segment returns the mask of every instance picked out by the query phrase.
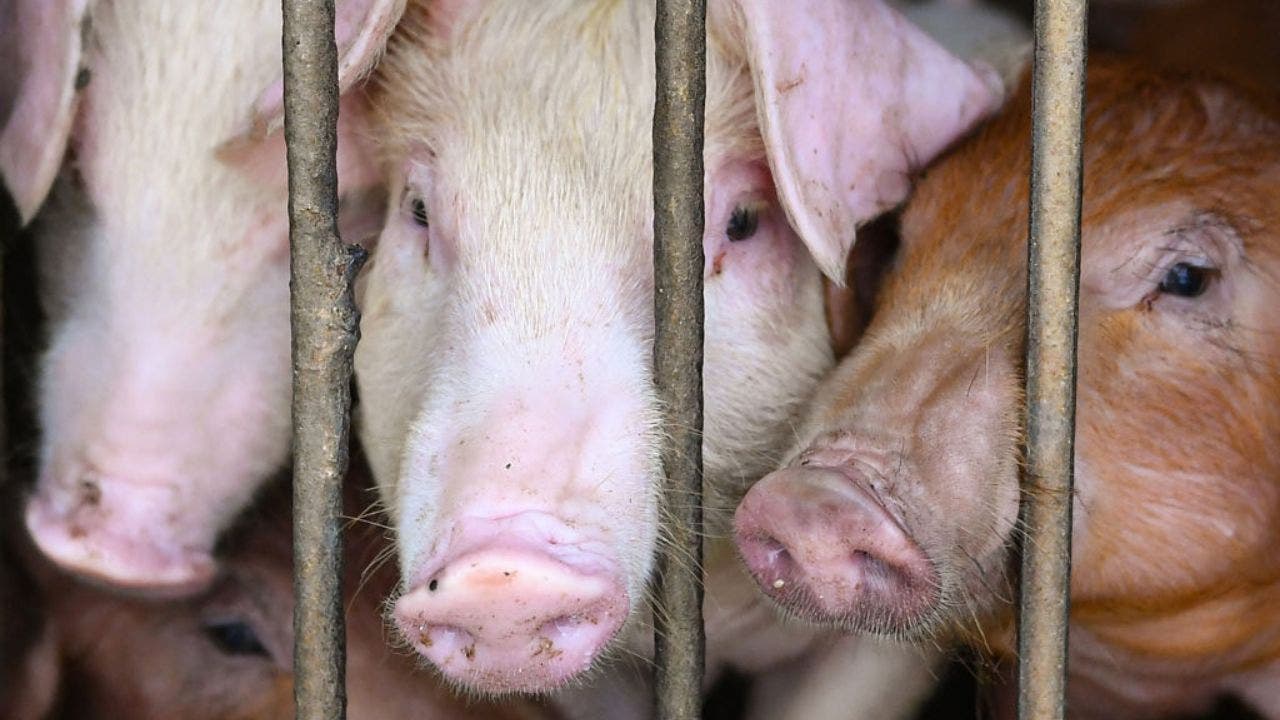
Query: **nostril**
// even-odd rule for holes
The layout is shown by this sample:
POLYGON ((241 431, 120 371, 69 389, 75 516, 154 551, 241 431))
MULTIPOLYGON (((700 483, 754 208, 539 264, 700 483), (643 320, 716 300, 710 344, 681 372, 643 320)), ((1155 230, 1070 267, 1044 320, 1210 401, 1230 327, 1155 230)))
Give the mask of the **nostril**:
POLYGON ((595 618, 590 618, 580 615, 562 615, 543 624, 538 631, 538 635, 557 641, 579 634, 586 625, 598 625, 599 621, 595 618))
POLYGON ((432 592, 436 591, 438 589, 439 583, 438 579, 431 579, 428 585, 428 590, 432 592))
POLYGON ((769 565, 773 566, 779 563, 787 563, 791 562, 791 556, 789 551, 783 544, 773 537, 766 536, 763 541, 765 556, 769 565))
POLYGON ((442 648, 447 653, 458 651, 466 652, 467 647, 472 649, 470 654, 474 653, 475 638, 472 633, 458 626, 445 624, 419 624, 412 639, 421 649, 442 648))
POLYGON ((801 567, 788 546, 771 533, 765 532, 757 532, 741 539, 740 545, 747 566, 765 588, 780 591, 801 578, 804 574, 801 567))

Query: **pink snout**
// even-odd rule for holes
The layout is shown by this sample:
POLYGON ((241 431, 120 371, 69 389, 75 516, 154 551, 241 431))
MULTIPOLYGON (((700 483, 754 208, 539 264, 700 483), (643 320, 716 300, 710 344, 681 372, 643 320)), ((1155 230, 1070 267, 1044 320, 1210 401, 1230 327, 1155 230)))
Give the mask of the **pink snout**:
POLYGON ((27 527, 38 548, 58 566, 97 582, 158 597, 172 597, 193 594, 208 586, 217 571, 211 552, 216 533, 211 527, 202 539, 200 530, 185 519, 171 489, 163 486, 147 486, 88 476, 69 487, 55 487, 42 480, 38 493, 30 499, 24 515, 27 527))
POLYGON ((753 486, 734 515, 736 543, 745 564, 765 594, 796 615, 806 619, 862 631, 883 632, 907 632, 935 607, 940 593, 938 573, 921 549, 864 485, 840 470, 812 466, 788 468, 771 474, 753 486))
POLYGON ((436 665, 446 677, 469 688, 491 693, 549 691, 587 670, 600 652, 618 631, 628 615, 629 603, 617 573, 585 568, 553 556, 554 545, 541 549, 499 537, 480 549, 452 557, 396 602, 394 616, 398 627, 419 653, 436 665))

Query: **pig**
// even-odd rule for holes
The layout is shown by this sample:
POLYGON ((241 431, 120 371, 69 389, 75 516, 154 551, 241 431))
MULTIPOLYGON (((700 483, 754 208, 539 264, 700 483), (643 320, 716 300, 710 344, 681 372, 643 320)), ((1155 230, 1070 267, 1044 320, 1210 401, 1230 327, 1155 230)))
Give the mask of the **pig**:
MULTIPOLYGON (((1074 718, 1155 718, 1204 712, 1219 695, 1235 694, 1268 717, 1280 717, 1280 560, 1274 551, 1280 529, 1280 328, 1274 308, 1280 300, 1280 213, 1280 105, 1218 77, 1147 70, 1131 61, 1101 56, 1089 60, 1086 96, 1068 703, 1074 718)), ((1039 491, 1021 472, 1031 98, 1026 82, 1004 112, 924 174, 901 219, 901 251, 887 271, 867 333, 818 390, 784 464, 751 488, 734 514, 735 544, 762 592, 789 615, 823 627, 919 638, 956 638, 1005 659, 1012 653, 1012 574, 1020 495, 1039 491)))
MULTIPOLYGON (((275 719, 294 717, 292 675, 292 545, 288 485, 269 491, 229 541, 219 576, 205 594, 178 600, 154 600, 118 595, 62 574, 32 552, 26 553, 35 578, 33 594, 42 601, 44 617, 39 640, 31 644, 23 659, 27 677, 8 706, 0 705, 0 716, 14 720, 37 720, 56 710, 57 717, 213 720, 275 719)), ((344 591, 348 648, 347 677, 348 716, 354 720, 432 719, 445 720, 555 720, 558 716, 552 709, 523 698, 499 704, 463 700, 417 668, 410 655, 387 647, 380 609, 381 594, 397 581, 394 566, 376 561, 391 549, 373 515, 347 527, 344 591)), ((354 477, 347 493, 347 510, 353 517, 361 507, 354 477)))
MULTIPOLYGON (((362 338, 356 352, 359 433, 395 531, 402 581, 390 614, 401 636, 450 681, 477 693, 546 692, 574 683, 613 651, 643 655, 646 589, 659 536, 661 418, 651 370, 653 312, 651 176, 654 2, 643 0, 492 0, 485 2, 411 2, 374 75, 373 101, 390 202, 381 234, 357 286, 362 338)), ((706 486, 709 663, 763 672, 821 647, 890 671, 871 687, 906 705, 929 679, 928 664, 915 649, 870 643, 831 650, 819 634, 782 627, 736 565, 726 532, 736 499, 784 450, 805 397, 835 362, 824 323, 822 277, 839 284, 857 227, 903 199, 911 172, 996 107, 1004 90, 993 67, 961 61, 879 0, 719 0, 709 5, 706 160, 704 465, 706 486)), ((854 695, 839 711, 856 718, 878 706, 874 697, 854 695)))
MULTIPOLYGON (((162 596, 199 592, 216 575, 212 549, 220 530, 246 505, 262 482, 285 463, 291 442, 286 179, 281 113, 280 3, 276 0, 237 2, 233 11, 216 2, 10 0, 3 42, 24 61, 0 138, 0 173, 25 222, 31 220, 52 186, 52 196, 35 229, 43 307, 52 326, 39 377, 40 473, 24 519, 39 548, 59 565, 104 583, 162 596)), ((364 151, 364 101, 358 88, 344 96, 340 125, 339 176, 347 238, 374 231, 383 207, 376 170, 364 151)), ((403 8, 403 0, 342 0, 336 5, 341 87, 349 90, 371 65, 403 8)))

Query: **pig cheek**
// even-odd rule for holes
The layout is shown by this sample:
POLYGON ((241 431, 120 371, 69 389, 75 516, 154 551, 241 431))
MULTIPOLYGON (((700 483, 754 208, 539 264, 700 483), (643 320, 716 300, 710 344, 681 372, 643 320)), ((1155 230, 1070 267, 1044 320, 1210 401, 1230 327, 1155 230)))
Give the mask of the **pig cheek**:
POLYGON ((945 581, 957 582, 971 591, 989 586, 988 581, 973 574, 1001 568, 1017 521, 1020 496, 1019 455, 1021 396, 1018 373, 1011 354, 994 347, 955 375, 942 398, 930 398, 937 406, 922 409, 922 419, 911 434, 920 448, 919 475, 926 482, 900 484, 894 488, 913 534, 933 560, 938 563, 945 581), (938 515, 936 508, 947 508, 945 515, 938 515))
POLYGON ((773 457, 793 435, 787 426, 795 422, 800 407, 820 378, 834 363, 823 318, 820 274, 789 227, 763 222, 759 233, 750 239, 722 246, 719 257, 711 260, 706 286, 706 332, 704 381, 706 388, 706 458, 713 476, 730 470, 744 479, 754 479, 774 466, 773 457), (754 464, 742 465, 747 457, 758 458, 754 464))
POLYGON ((1275 573, 1269 554, 1259 555, 1255 548, 1273 545, 1278 500, 1273 481, 1278 469, 1267 431, 1280 423, 1274 408, 1277 391, 1274 371, 1250 372, 1248 361, 1211 343, 1192 342, 1162 318, 1126 313, 1093 321, 1082 335, 1080 426, 1077 450, 1079 495, 1076 536, 1081 559, 1072 583, 1084 595, 1105 594, 1132 585, 1134 576, 1149 578, 1149 587, 1163 589, 1213 582, 1223 575, 1275 573))
POLYGON ((385 232, 362 279, 363 291, 359 297, 362 340, 355 349, 355 374, 361 402, 356 410, 360 437, 383 499, 398 516, 400 476, 410 428, 417 410, 423 406, 427 387, 441 390, 429 380, 442 355, 437 338, 445 337, 443 326, 446 286, 422 261, 421 256, 385 232))
POLYGON ((101 401, 95 390, 104 386, 100 363, 91 362, 92 354, 75 351, 93 343, 92 339, 80 340, 85 331, 75 325, 66 325, 57 333, 43 363, 40 388, 42 423, 44 427, 44 443, 47 448, 53 438, 70 434, 74 436, 79 434, 79 429, 74 427, 75 420, 81 416, 74 411, 77 406, 95 406, 101 401))

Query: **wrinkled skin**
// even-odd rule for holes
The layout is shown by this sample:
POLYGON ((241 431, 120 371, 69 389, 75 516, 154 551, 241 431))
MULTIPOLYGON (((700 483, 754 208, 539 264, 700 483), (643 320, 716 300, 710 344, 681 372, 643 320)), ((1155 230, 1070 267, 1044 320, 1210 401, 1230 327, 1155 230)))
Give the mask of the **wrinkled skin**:
MULTIPOLYGON (((413 3, 377 72, 377 106, 392 201, 382 235, 357 291, 364 317, 356 364, 361 399, 360 432, 395 527, 404 585, 391 615, 408 642, 455 682, 480 692, 549 691, 582 676, 642 611, 658 533, 660 416, 651 371, 653 322, 651 213, 652 3, 645 2, 413 3)), ((723 534, 729 509, 749 482, 770 467, 787 443, 800 405, 833 360, 824 323, 820 268, 841 270, 854 227, 899 201, 913 163, 937 152, 995 103, 997 79, 956 59, 880 2, 805 1, 802 5, 722 1, 712 5, 707 101, 705 269, 706 317, 704 453, 710 535, 723 534), (859 132, 827 152, 834 126, 859 132), (865 73, 828 73, 833 65, 868 67, 865 73)), ((709 624, 734 633, 712 637, 712 667, 728 653, 754 669, 793 658, 814 641, 814 634, 781 632, 766 606, 749 615, 725 610, 757 602, 724 546, 708 548, 709 624)), ((901 666, 927 677, 919 656, 901 666)))
MULTIPOLYGON (((279 488, 236 530, 235 539, 223 561, 223 573, 206 594, 183 601, 148 601, 117 596, 63 576, 37 559, 38 591, 45 615, 41 642, 32 645, 25 660, 24 703, 0 708, 8 719, 34 720, 50 707, 72 718, 137 718, 141 720, 274 720, 293 717, 291 537, 288 488, 279 488)), ((384 564, 366 575, 366 569, 388 549, 380 528, 362 522, 348 530, 344 590, 347 630, 347 716, 355 720, 406 719, 553 720, 553 712, 526 700, 499 705, 465 700, 450 693, 408 654, 388 646, 379 606, 380 598, 395 582, 394 566, 384 564)), ((359 512, 358 492, 348 492, 348 513, 359 512)))
MULTIPOLYGON (((1280 716, 1280 558, 1273 552, 1280 535, 1280 317, 1280 212, 1280 116, 1273 105, 1221 81, 1152 74, 1134 66, 1091 57, 1086 113, 1069 697, 1073 717, 1154 717, 1203 711, 1219 694, 1236 693, 1271 717, 1280 716)), ((875 317, 862 341, 822 388, 790 462, 751 490, 736 514, 738 544, 762 589, 791 613, 827 625, 921 636, 957 633, 999 653, 1011 652, 1008 578, 1020 490, 1036 493, 1035 482, 1020 475, 1030 101, 1025 87, 1003 114, 926 173, 902 219, 902 249, 880 293, 875 317)))

